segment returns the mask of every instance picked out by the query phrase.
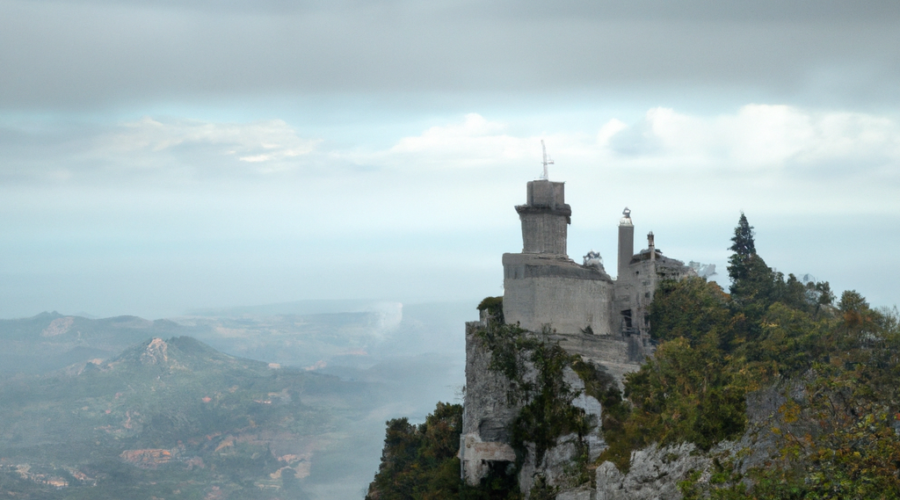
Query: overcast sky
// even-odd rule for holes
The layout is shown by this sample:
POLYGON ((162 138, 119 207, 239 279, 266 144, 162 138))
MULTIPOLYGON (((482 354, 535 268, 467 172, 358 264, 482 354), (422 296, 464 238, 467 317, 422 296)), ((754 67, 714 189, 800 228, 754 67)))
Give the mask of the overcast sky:
POLYGON ((45 310, 166 317, 195 308, 261 304, 308 299, 473 300, 502 293, 501 253, 521 251, 520 225, 512 205, 524 203, 525 183, 541 174, 541 138, 555 161, 550 179, 564 181, 573 213, 568 252, 577 262, 591 248, 600 251, 614 275, 616 224, 625 205, 632 209, 638 236, 654 231, 658 247, 671 257, 716 264, 723 284, 730 237, 742 209, 756 228, 759 253, 776 269, 830 281, 836 290, 856 289, 878 306, 898 305, 900 221, 900 4, 895 1, 556 1, 203 1, 0 1, 0 317, 26 317, 45 310))

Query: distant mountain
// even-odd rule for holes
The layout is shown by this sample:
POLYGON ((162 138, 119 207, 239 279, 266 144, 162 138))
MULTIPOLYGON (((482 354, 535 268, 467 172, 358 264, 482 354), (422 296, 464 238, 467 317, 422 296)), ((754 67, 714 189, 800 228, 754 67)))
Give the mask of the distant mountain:
POLYGON ((0 320, 0 344, 3 348, 0 352, 0 373, 44 373, 65 367, 74 363, 82 363, 95 358, 105 359, 118 353, 128 346, 155 337, 168 337, 201 333, 202 328, 183 326, 168 320, 151 321, 133 316, 124 316, 101 319, 92 319, 76 316, 65 316, 55 312, 45 312, 30 318, 7 320, 0 320))
MULTIPOLYGON (((305 498, 303 480, 310 474, 317 452, 344 438, 342 431, 375 405, 378 391, 370 384, 343 381, 336 377, 280 368, 275 365, 228 356, 190 337, 155 338, 134 345, 106 361, 84 362, 46 376, 16 376, 0 383, 0 498, 65 499, 237 498, 248 499, 305 498)), ((30 318, 36 326, 67 317, 30 318)), ((66 336, 78 322, 75 318, 65 331, 50 337, 66 336)), ((113 319, 121 325, 140 320, 113 319)), ((147 329, 166 327, 154 321, 147 329)))
MULTIPOLYGON (((125 454, 133 460, 163 460, 172 449, 172 439, 185 441, 177 431, 212 425, 196 416, 209 414, 208 405, 198 403, 203 388, 231 389, 231 379, 252 380, 276 375, 302 385, 304 410, 319 412, 301 417, 306 424, 327 423, 312 457, 309 475, 297 481, 311 500, 362 498, 381 457, 385 420, 399 414, 419 423, 437 401, 454 401, 464 380, 464 348, 461 324, 478 316, 471 302, 437 304, 297 303, 222 310, 153 322, 132 316, 100 319, 44 313, 31 318, 0 321, 0 492, 21 475, 2 472, 9 463, 28 464, 32 472, 41 470, 39 465, 83 463, 61 458, 71 448, 86 456, 86 436, 93 436, 99 427, 110 426, 95 441, 106 447, 110 431, 116 439, 144 440, 130 448, 103 448, 90 458, 122 465, 120 454, 128 450, 158 450, 125 454), (109 406, 110 413, 88 418, 87 410, 103 402, 109 406), (125 419, 131 407, 131 429, 106 421, 114 417, 125 419), (164 357, 160 346, 150 347, 152 339, 167 339, 164 357), (281 365, 281 370, 269 369, 269 362, 281 365)), ((80 490, 69 480, 65 498, 73 498, 80 490)), ((24 483, 33 493, 35 475, 24 483)), ((198 484, 203 478, 194 474, 190 479, 198 484)), ((221 498, 242 498, 237 492, 221 498)), ((239 411, 248 413, 256 404, 239 411)), ((292 492, 287 498, 300 498, 292 492)))
POLYGON ((333 358, 348 355, 365 356, 373 345, 379 342, 385 329, 383 315, 373 312, 356 312, 296 315, 286 314, 273 316, 221 317, 185 317, 176 319, 184 328, 193 330, 192 335, 223 351, 249 358, 261 359, 301 368, 318 368, 331 362, 333 358))

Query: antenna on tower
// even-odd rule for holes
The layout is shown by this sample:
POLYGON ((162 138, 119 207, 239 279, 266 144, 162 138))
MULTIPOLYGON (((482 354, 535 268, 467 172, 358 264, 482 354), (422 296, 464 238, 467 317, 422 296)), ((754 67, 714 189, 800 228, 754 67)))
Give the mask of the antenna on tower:
POLYGON ((553 165, 554 161, 550 158, 549 158, 547 154, 545 145, 543 140, 541 140, 543 155, 543 172, 541 180, 549 180, 548 165, 553 165))

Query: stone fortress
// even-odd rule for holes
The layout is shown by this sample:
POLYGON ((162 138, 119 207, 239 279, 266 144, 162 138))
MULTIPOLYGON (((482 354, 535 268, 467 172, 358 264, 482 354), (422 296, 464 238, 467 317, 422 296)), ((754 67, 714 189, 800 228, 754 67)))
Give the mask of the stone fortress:
POLYGON ((666 257, 655 246, 653 233, 648 233, 648 248, 634 254, 634 228, 628 207, 624 211, 618 229, 617 279, 613 280, 605 270, 600 255, 592 252, 585 256, 582 265, 575 262, 567 256, 567 227, 571 220, 572 208, 565 202, 564 183, 546 180, 528 181, 526 203, 515 207, 522 224, 523 248, 521 253, 503 254, 504 282, 503 312, 507 323, 518 324, 524 329, 536 332, 548 331, 566 349, 608 366, 613 372, 632 370, 653 348, 649 336, 648 309, 658 282, 663 279, 678 279, 697 273, 680 261, 666 257), (618 364, 629 365, 624 367, 609 366, 618 364))
MULTIPOLYGON (((567 229, 571 221, 572 208, 565 201, 565 183, 543 179, 527 182, 526 204, 515 207, 521 221, 523 248, 520 253, 505 253, 502 258, 504 277, 503 314, 506 322, 543 335, 546 340, 556 342, 568 352, 603 367, 621 383, 625 373, 637 370, 643 360, 654 348, 649 336, 648 312, 657 284, 663 279, 679 279, 696 274, 695 270, 680 261, 666 257, 656 248, 652 231, 648 236, 648 247, 640 252, 634 252, 634 227, 628 208, 624 210, 618 229, 617 277, 613 280, 605 270, 600 255, 591 251, 580 265, 567 256, 567 229)), ((472 484, 476 484, 486 473, 491 462, 515 461, 515 453, 509 445, 508 426, 519 409, 506 404, 506 381, 489 369, 490 355, 480 345, 474 333, 486 325, 484 316, 481 321, 466 323, 466 390, 460 452, 463 476, 472 484)), ((576 403, 599 417, 601 406, 594 398, 582 395, 576 403)), ((591 445, 591 455, 596 456, 606 445, 598 436, 591 445)), ((529 471, 520 472, 520 487, 527 492, 529 471)), ((579 382, 573 371, 570 383, 577 388, 579 382)), ((532 464, 532 471, 548 465, 532 464)))

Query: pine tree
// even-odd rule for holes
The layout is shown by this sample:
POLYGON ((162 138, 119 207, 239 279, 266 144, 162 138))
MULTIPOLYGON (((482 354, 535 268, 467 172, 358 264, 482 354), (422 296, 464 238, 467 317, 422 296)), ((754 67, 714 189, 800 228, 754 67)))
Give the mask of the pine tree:
POLYGON ((756 254, 753 227, 749 225, 748 220, 742 211, 737 228, 736 226, 734 236, 731 240, 734 244, 729 248, 735 253, 729 258, 728 274, 733 283, 747 278, 750 259, 756 254))
POLYGON ((742 212, 732 240, 733 244, 729 249, 734 252, 729 259, 728 273, 732 281, 730 291, 733 299, 740 303, 746 304, 759 301, 763 304, 771 300, 774 291, 773 286, 775 277, 773 272, 756 252, 753 228, 749 223, 744 213, 742 212))

